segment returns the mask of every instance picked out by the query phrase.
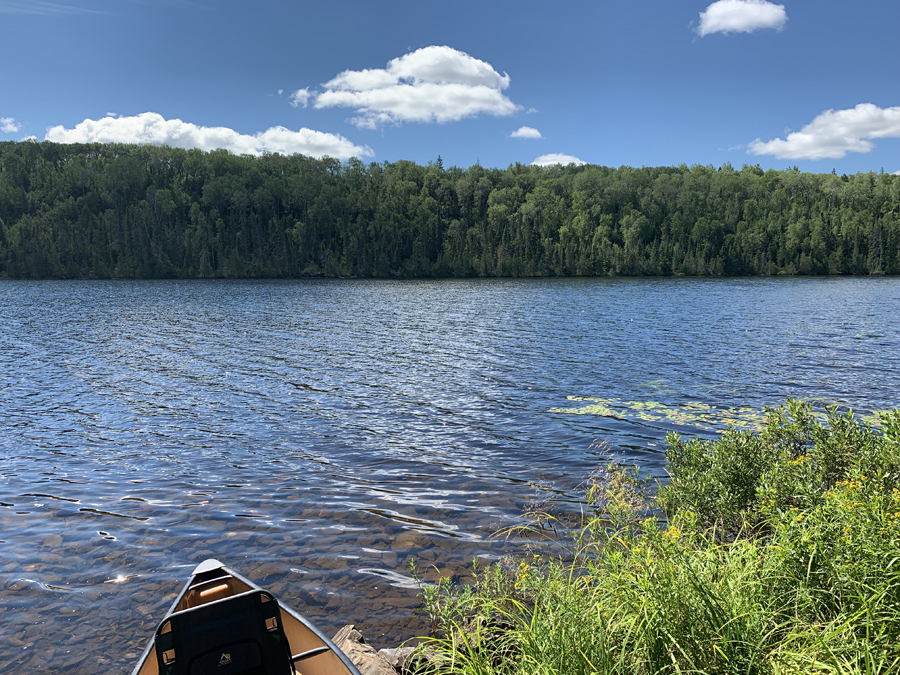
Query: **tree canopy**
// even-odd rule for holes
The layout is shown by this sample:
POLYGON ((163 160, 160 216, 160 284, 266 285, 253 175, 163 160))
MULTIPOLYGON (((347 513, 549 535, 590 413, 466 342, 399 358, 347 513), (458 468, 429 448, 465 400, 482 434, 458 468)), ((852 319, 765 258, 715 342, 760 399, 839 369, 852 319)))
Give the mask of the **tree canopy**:
POLYGON ((336 276, 403 277, 667 275, 900 274, 900 176, 871 173, 842 175, 763 170, 756 166, 601 167, 597 165, 541 167, 516 164, 504 169, 444 167, 442 160, 425 166, 406 161, 375 163, 276 155, 257 157, 144 145, 0 142, 0 278, 143 278, 336 276))

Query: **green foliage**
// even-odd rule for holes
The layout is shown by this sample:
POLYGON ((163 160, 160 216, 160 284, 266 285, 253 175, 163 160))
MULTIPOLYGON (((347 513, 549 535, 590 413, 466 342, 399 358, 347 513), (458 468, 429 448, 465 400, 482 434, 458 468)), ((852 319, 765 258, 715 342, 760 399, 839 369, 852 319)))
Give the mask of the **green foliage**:
POLYGON ((864 673, 885 675, 900 670, 900 493, 894 472, 900 458, 897 433, 900 412, 883 413, 883 433, 836 410, 819 420, 807 405, 791 401, 782 409, 770 411, 762 433, 733 432, 713 443, 670 438, 671 480, 656 501, 636 472, 611 464, 596 475, 589 488, 589 507, 579 529, 532 527, 528 531, 564 533, 569 552, 563 556, 540 554, 475 571, 471 584, 457 588, 446 582, 424 590, 425 603, 435 623, 435 637, 426 641, 428 672, 491 675, 566 675, 695 673, 726 674, 864 673), (645 515, 664 504, 669 516, 664 520, 645 515))
POLYGON ((843 176, 730 167, 540 167, 515 164, 504 170, 417 165, 406 161, 381 164, 275 155, 253 157, 155 146, 0 142, 0 277, 25 278, 370 276, 537 276, 831 274, 900 274, 900 177, 887 174, 843 176))
POLYGON ((900 455, 898 441, 898 412, 881 413, 885 432, 879 433, 850 413, 829 409, 822 420, 815 414, 810 404, 789 399, 784 408, 768 411, 761 433, 731 430, 716 442, 698 439, 684 440, 676 434, 669 434, 667 456, 670 481, 659 492, 659 504, 671 516, 690 510, 704 527, 714 527, 727 539, 764 532, 770 527, 772 514, 797 509, 807 509, 822 504, 831 489, 840 482, 863 474, 888 491, 900 486, 900 455))

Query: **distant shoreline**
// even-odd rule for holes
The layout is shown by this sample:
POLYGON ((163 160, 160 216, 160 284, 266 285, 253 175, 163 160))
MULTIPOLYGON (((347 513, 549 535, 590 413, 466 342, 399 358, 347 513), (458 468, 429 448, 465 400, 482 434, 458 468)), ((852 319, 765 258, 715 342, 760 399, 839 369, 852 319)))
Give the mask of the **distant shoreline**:
POLYGON ((758 166, 603 167, 594 165, 537 167, 518 164, 505 168, 422 166, 406 161, 382 164, 276 155, 255 157, 145 145, 24 143, 0 142, 0 279, 366 278, 699 277, 900 275, 900 175, 870 173, 847 175, 801 173, 797 169, 764 171, 758 166))

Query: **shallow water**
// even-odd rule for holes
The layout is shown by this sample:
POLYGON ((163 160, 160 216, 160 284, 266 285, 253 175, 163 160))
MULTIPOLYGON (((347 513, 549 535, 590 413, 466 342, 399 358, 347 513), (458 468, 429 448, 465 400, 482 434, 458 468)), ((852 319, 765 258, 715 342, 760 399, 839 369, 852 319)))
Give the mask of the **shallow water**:
POLYGON ((356 623, 378 647, 426 630, 408 565, 414 558, 425 576, 465 573, 473 558, 495 559, 519 545, 492 534, 515 521, 527 501, 545 500, 562 509, 578 510, 583 478, 598 464, 602 445, 655 475, 664 476, 663 436, 671 430, 711 437, 729 422, 754 423, 753 410, 795 396, 850 406, 864 413, 900 405, 898 330, 900 279, 748 279, 201 282, 0 282, 0 665, 0 674, 46 670, 86 674, 128 672, 194 564, 214 556, 257 581, 331 633, 345 623, 356 623))

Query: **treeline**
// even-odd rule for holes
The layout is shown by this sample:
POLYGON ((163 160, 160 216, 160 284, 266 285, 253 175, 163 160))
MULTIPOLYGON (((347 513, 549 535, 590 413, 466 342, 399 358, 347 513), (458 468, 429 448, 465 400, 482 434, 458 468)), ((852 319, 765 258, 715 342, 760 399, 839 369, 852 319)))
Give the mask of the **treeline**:
POLYGON ((517 164, 505 169, 443 167, 441 159, 424 167, 408 161, 381 164, 275 155, 256 157, 151 146, 60 143, 0 142, 0 278, 111 278, 361 276, 520 276, 842 274, 900 274, 900 176, 870 173, 847 176, 768 170, 756 166, 612 168, 591 165, 544 168, 517 164))

